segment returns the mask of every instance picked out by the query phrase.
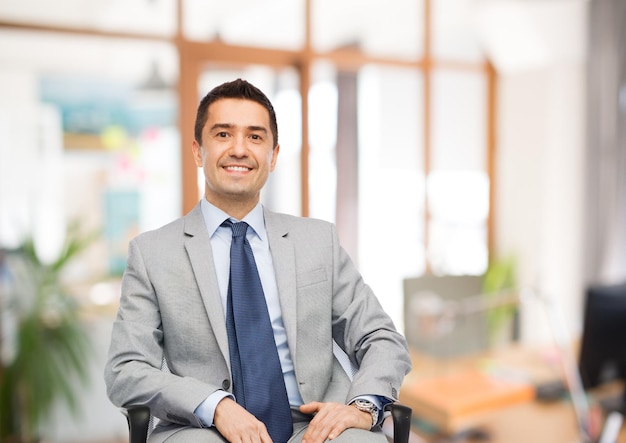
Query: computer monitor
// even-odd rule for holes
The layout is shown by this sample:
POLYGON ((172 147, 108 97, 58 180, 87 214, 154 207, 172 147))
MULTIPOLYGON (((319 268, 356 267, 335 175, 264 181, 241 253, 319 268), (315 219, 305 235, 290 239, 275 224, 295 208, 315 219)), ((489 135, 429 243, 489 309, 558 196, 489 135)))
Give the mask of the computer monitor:
MULTIPOLYGON (((589 389, 611 381, 618 380, 626 382, 626 283, 617 285, 593 285, 587 288, 584 310, 584 319, 579 362, 580 372, 584 388, 589 389)), ((626 390, 617 397, 601 402, 601 406, 607 410, 626 411, 626 390)))

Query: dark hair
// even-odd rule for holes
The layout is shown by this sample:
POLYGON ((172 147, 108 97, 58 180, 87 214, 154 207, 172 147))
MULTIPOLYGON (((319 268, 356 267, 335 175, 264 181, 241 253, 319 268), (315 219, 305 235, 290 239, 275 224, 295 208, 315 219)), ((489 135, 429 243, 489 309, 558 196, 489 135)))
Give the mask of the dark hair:
POLYGON ((200 145, 202 142, 202 131, 207 119, 209 105, 223 98, 236 98, 250 100, 254 101, 260 104, 268 110, 270 119, 270 127, 273 137, 273 146, 275 147, 278 143, 278 132, 276 115, 273 107, 269 99, 263 92, 253 85, 245 80, 239 79, 233 81, 224 83, 212 89, 201 101, 198 108, 196 118, 194 129, 194 137, 200 145))

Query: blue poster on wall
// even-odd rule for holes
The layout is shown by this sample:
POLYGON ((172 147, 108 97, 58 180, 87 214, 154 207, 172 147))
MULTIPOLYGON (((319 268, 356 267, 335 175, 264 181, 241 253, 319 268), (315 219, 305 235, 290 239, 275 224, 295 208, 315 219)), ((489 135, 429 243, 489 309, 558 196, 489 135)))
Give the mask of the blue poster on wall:
POLYGON ((104 218, 104 235, 106 239, 108 247, 108 263, 110 275, 122 275, 126 266, 127 249, 129 241, 138 234, 139 230, 140 204, 140 195, 137 190, 117 189, 108 189, 104 191, 104 207, 105 211, 104 218))
POLYGON ((122 127, 130 136, 136 136, 148 128, 175 126, 177 117, 176 102, 172 89, 155 90, 151 91, 143 90, 127 82, 90 78, 62 76, 46 76, 39 80, 39 95, 42 102, 53 104, 58 108, 62 116, 63 133, 68 134, 79 134, 97 137, 106 129, 112 127, 122 127))

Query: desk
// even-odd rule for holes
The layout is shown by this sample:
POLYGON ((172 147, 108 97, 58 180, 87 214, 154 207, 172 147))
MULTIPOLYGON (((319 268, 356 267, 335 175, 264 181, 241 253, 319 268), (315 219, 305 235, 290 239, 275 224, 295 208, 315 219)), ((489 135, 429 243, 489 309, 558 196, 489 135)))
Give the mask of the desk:
MULTIPOLYGON (((490 443, 573 443, 580 442, 575 412, 570 402, 565 398, 549 402, 526 399, 503 407, 480 412, 475 416, 467 427, 483 430, 488 433, 490 443)), ((509 347, 469 356, 445 359, 439 359, 412 352, 413 371, 408 375, 400 393, 400 401, 416 410, 423 406, 411 395, 410 385, 435 375, 450 374, 469 369, 478 369, 488 371, 505 372, 512 376, 526 377, 529 382, 536 383, 560 379, 561 367, 557 357, 557 353, 548 349, 528 349, 515 344, 509 347)), ((414 432, 428 442, 447 442, 450 432, 441 432, 429 427, 415 425, 414 432)), ((617 443, 626 443, 626 426, 623 426, 617 443)), ((456 443, 485 441, 469 438, 463 439, 454 438, 456 443)), ((461 433, 466 429, 460 428, 454 430, 461 433)), ((419 415, 414 413, 414 418, 419 422, 419 415)), ((607 390, 600 395, 609 395, 607 390)), ((603 418, 598 416, 600 422, 603 418)))

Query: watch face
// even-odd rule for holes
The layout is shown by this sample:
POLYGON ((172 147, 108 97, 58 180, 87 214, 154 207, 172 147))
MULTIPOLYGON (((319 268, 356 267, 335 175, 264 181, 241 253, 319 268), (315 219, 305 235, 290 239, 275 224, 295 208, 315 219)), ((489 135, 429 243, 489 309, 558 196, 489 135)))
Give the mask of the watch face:
POLYGON ((363 410, 368 410, 368 411, 375 407, 373 403, 367 400, 362 399, 358 399, 355 401, 356 405, 360 408, 363 408, 363 410))
POLYGON ((372 426, 375 426, 378 420, 378 414, 379 416, 378 408, 371 402, 367 400, 363 399, 357 399, 354 403, 357 409, 370 413, 372 417, 372 426))

